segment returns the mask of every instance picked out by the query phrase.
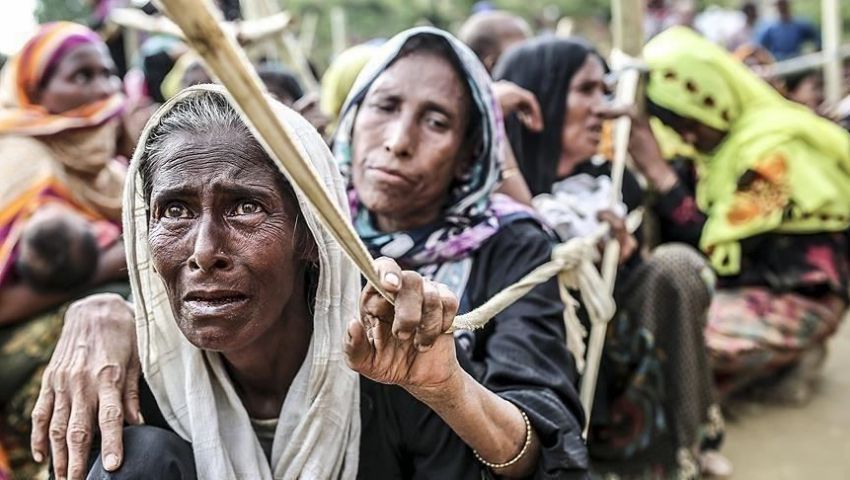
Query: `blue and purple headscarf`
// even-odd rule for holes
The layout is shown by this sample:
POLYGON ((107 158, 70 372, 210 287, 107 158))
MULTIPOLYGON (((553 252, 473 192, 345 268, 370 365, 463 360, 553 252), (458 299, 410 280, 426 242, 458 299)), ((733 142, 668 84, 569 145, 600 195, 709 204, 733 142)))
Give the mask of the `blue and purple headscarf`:
POLYGON ((485 69, 473 52, 449 33, 429 27, 422 27, 407 30, 390 39, 360 73, 343 107, 339 127, 334 137, 333 150, 340 169, 348 180, 353 222, 358 233, 373 254, 394 258, 407 267, 416 268, 466 259, 499 230, 508 219, 531 216, 529 209, 503 196, 493 194, 499 182, 501 167, 501 145, 504 140, 501 115, 491 88, 491 80, 485 69), (354 121, 360 106, 371 85, 402 53, 407 42, 421 35, 435 36, 446 42, 462 69, 462 77, 466 79, 480 124, 481 148, 476 150, 476 157, 464 178, 453 184, 445 210, 439 221, 431 225, 410 231, 382 232, 376 228, 371 214, 361 203, 351 183, 351 169, 352 157, 351 140, 354 121))

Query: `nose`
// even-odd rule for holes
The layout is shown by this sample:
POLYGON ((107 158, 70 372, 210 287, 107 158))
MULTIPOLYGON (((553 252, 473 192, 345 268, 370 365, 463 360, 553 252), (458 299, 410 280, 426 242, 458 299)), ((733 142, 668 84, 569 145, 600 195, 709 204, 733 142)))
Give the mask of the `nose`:
POLYGON ((384 143, 384 149, 398 158, 408 158, 412 156, 414 149, 416 137, 413 119, 406 115, 401 115, 387 127, 384 143))
POLYGON ((233 265, 232 258, 226 252, 224 237, 226 234, 225 228, 221 223, 208 218, 201 218, 197 228, 197 232, 192 253, 188 260, 189 271, 198 272, 211 273, 215 271, 225 271, 231 269, 233 265))
POLYGON ((120 81, 112 75, 99 75, 93 82, 91 90, 93 96, 98 100, 102 100, 109 97, 120 90, 120 81))

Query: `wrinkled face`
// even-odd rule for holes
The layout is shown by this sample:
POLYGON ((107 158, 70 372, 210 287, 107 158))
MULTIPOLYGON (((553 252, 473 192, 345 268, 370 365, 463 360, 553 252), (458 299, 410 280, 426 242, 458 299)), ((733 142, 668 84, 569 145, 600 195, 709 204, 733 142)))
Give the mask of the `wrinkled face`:
POLYGON ((105 99, 121 90, 121 83, 115 72, 115 66, 104 45, 83 44, 72 49, 60 60, 52 74, 34 100, 53 114, 59 114, 96 101, 105 99))
POLYGON ((165 154, 152 169, 149 226, 149 242, 153 264, 164 281, 171 306, 179 328, 191 343, 202 349, 226 352, 247 346, 281 322, 290 302, 303 301, 304 263, 296 245, 298 207, 292 195, 286 193, 280 176, 256 144, 231 134, 220 138, 189 138, 184 134, 176 134, 165 141, 165 154))
POLYGON ((601 138, 603 120, 594 112, 606 102, 607 87, 604 81, 604 69, 601 61, 594 55, 589 55, 582 66, 573 76, 568 87, 567 98, 567 107, 561 137, 562 157, 565 161, 565 166, 572 166, 593 156, 597 151, 601 138))
POLYGON ((446 203, 451 183, 468 169, 471 155, 464 147, 471 101, 461 78, 448 60, 431 53, 412 53, 396 61, 374 81, 365 97, 355 120, 352 139, 353 157, 352 182, 363 205, 377 217, 379 228, 408 228, 424 225, 435 220, 446 203))

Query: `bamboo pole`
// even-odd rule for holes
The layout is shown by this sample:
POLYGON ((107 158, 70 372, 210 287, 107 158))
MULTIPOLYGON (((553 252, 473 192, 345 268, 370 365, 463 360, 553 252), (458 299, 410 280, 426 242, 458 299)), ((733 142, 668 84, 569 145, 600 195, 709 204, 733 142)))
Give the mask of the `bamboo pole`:
POLYGON ((824 67, 824 89, 826 104, 835 106, 841 99, 843 91, 842 84, 843 73, 842 64, 842 59, 839 52, 839 47, 841 40, 841 19, 839 0, 822 0, 822 46, 823 54, 827 61, 824 67))
POLYGON ((330 15, 333 54, 334 58, 347 48, 346 16, 346 12, 344 8, 338 6, 331 8, 330 15))
MULTIPOLYGON (((616 100, 620 104, 634 104, 637 98, 640 74, 636 67, 627 65, 629 58, 635 58, 640 55, 643 43, 642 21, 643 17, 643 0, 613 0, 612 5, 614 51, 611 63, 615 70, 630 67, 622 72, 617 88, 616 100)), ((602 353, 607 332, 607 324, 610 319, 592 324, 588 345, 585 370, 582 375, 580 391, 580 399, 586 415, 585 438, 589 427, 602 353)), ((614 131, 614 155, 612 167, 612 184, 609 204, 612 208, 621 201, 623 180, 632 120, 625 116, 616 121, 614 131)), ((606 244, 603 255, 601 272, 609 294, 613 293, 619 261, 620 247, 616 239, 611 239, 606 244)))
POLYGON ((283 168, 294 187, 300 189, 311 203, 316 214, 341 247, 357 266, 371 284, 387 298, 392 298, 381 286, 379 279, 372 266, 372 258, 354 230, 348 218, 337 206, 316 173, 309 159, 301 156, 281 121, 275 114, 263 91, 262 83, 244 52, 240 49, 232 35, 227 35, 216 20, 213 7, 208 0, 159 0, 163 10, 182 30, 188 43, 203 59, 209 72, 214 75, 229 92, 233 104, 240 112, 265 149, 283 168))
POLYGON ((299 44, 301 49, 305 56, 309 58, 315 46, 315 40, 319 17, 317 13, 313 12, 304 13, 301 23, 300 21, 299 44))
MULTIPOLYGON (((180 28, 173 22, 165 17, 148 15, 140 10, 129 8, 119 8, 112 11, 108 17, 108 21, 131 32, 144 32, 156 34, 162 34, 182 38, 183 34, 180 28)), ((254 20, 248 20, 240 22, 223 22, 223 28, 238 39, 239 43, 243 45, 260 42, 284 31, 289 25, 292 17, 286 13, 279 13, 254 20)))
MULTIPOLYGON (((774 78, 786 76, 812 69, 820 69, 832 61, 832 57, 823 51, 799 56, 786 60, 758 68, 757 73, 761 78, 774 78)), ((837 48, 836 56, 843 62, 843 60, 850 57, 850 44, 846 44, 837 48)))

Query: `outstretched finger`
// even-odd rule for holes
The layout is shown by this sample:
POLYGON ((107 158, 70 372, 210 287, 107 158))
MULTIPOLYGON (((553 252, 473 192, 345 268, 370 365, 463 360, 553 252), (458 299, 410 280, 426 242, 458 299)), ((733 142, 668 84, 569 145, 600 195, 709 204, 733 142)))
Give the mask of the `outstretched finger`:
POLYGON ((67 478, 68 460, 66 437, 71 410, 71 403, 67 393, 60 388, 55 398, 53 414, 51 418, 49 428, 50 448, 55 477, 61 479, 67 478))
POLYGON ((423 296, 421 322, 415 333, 414 344, 419 351, 427 351, 434 343, 438 336, 442 334, 443 307, 441 303, 440 293, 437 285, 426 279, 423 284, 423 296))
POLYGON ((402 274, 402 287, 396 298, 395 313, 392 328, 392 334, 400 340, 405 341, 412 338, 417 329, 419 328, 422 317, 423 303, 423 278, 415 272, 411 271, 404 271, 402 274))
POLYGON ((544 126, 541 109, 536 97, 532 92, 525 91, 517 117, 523 123, 525 127, 534 132, 541 132, 544 126))
POLYGON ((136 360, 137 356, 134 352, 134 357, 128 370, 125 382, 124 392, 122 397, 124 410, 124 415, 127 422, 132 425, 137 425, 141 424, 143 420, 140 412, 139 387, 139 380, 141 376, 141 365, 136 360))
MULTIPOLYGON (((361 295, 360 308, 361 318, 368 316, 379 319, 384 322, 391 323, 394 315, 394 309, 392 304, 386 299, 371 285, 368 285, 363 288, 361 295)), ((395 261, 386 257, 382 257, 373 261, 373 267, 381 280, 382 287, 392 294, 396 294, 401 288, 402 278, 402 271, 395 261)))
POLYGON ((348 323, 347 334, 347 338, 344 345, 344 351, 346 355, 346 361, 350 369, 359 372, 374 353, 374 348, 369 340, 364 325, 358 319, 354 319, 348 323))
POLYGON ((95 405, 87 404, 82 391, 73 397, 67 433, 67 447, 68 463, 67 468, 68 480, 83 480, 87 473, 88 458, 90 453, 94 427, 94 413, 95 405))
POLYGON ((446 332, 452 325, 459 309, 459 301, 456 295, 444 284, 437 284, 441 300, 442 310, 442 319, 441 332, 446 332))
POLYGON ((48 386, 50 383, 50 374, 48 369, 42 379, 42 385, 32 413, 31 450, 33 458, 37 463, 43 462, 46 457, 49 446, 49 441, 48 432, 53 412, 55 395, 52 389, 48 386))
POLYGON ((102 387, 99 393, 98 423, 101 436, 101 452, 102 464, 107 471, 114 471, 119 468, 123 460, 123 423, 124 417, 122 397, 117 385, 112 384, 102 387))

